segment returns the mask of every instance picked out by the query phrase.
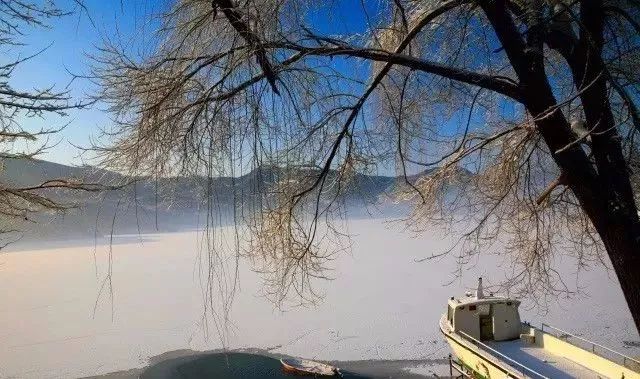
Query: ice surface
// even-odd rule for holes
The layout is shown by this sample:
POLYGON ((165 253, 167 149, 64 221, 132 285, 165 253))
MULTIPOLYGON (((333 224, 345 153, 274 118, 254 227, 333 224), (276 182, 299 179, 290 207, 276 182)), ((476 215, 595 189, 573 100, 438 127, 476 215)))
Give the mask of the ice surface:
MULTIPOLYGON (((204 350, 221 348, 220 339, 212 322, 203 327, 203 300, 198 273, 199 247, 203 237, 197 231, 157 235, 144 235, 142 244, 129 239, 124 243, 113 245, 113 313, 108 291, 100 296, 94 316, 93 309, 108 265, 106 245, 97 247, 97 277, 94 265, 93 246, 60 247, 0 254, 0 377, 41 378, 65 378, 92 375, 146 365, 149 357, 171 350, 183 349, 204 350)), ((243 263, 240 272, 240 289, 236 295, 229 325, 228 348, 253 347, 312 359, 341 360, 384 359, 433 359, 446 357, 450 350, 439 334, 438 321, 448 298, 474 288, 478 276, 483 276, 488 285, 505 276, 492 259, 481 259, 472 268, 463 271, 463 278, 448 285, 456 268, 454 258, 418 263, 414 260, 448 248, 450 240, 435 231, 416 238, 380 220, 351 221, 350 232, 354 234, 352 254, 344 253, 333 263, 332 280, 317 283, 325 298, 318 306, 280 310, 261 295, 261 279, 243 263)), ((638 341, 638 336, 614 275, 598 268, 568 279, 590 295, 563 301, 561 309, 552 305, 550 313, 543 315, 527 300, 522 307, 524 318, 534 323, 545 322, 589 337, 631 355, 640 355, 623 348, 623 341, 638 341)), ((572 267, 560 267, 570 273, 572 267)))

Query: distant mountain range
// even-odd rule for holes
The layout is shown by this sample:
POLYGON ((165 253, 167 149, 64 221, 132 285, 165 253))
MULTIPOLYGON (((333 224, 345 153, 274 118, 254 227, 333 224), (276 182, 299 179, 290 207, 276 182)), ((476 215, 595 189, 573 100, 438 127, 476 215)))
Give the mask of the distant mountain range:
MULTIPOLYGON (((206 178, 202 177, 143 178, 122 189, 99 194, 65 190, 48 193, 55 199, 63 203, 77 206, 61 214, 50 214, 36 215, 37 224, 23 222, 19 227, 23 231, 23 241, 45 240, 67 238, 83 238, 110 234, 112 230, 116 233, 125 233, 163 231, 172 231, 198 227, 206 221, 206 208, 212 209, 211 214, 218 224, 230 223, 233 215, 250 214, 261 206, 264 190, 284 175, 283 170, 276 167, 259 167, 245 175, 233 178, 229 177, 206 178)), ((72 178, 107 184, 122 183, 127 178, 116 173, 87 166, 74 167, 41 160, 3 159, 1 163, 0 182, 4 185, 16 187, 33 186, 50 179, 63 178, 72 178)), ((365 204, 377 204, 388 208, 391 202, 386 196, 403 178, 387 176, 356 174, 341 199, 347 204, 350 217, 369 217, 372 209, 365 208, 365 204)), ((299 177, 318 175, 312 170, 300 170, 293 175, 299 177)), ((419 176, 429 175, 432 171, 426 171, 408 178, 414 182, 419 176)))

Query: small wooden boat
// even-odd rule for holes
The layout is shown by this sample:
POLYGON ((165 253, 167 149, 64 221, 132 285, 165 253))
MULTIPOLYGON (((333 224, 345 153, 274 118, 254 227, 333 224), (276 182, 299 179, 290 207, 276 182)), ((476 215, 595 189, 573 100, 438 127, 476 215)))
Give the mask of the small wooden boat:
POLYGON ((464 377, 489 379, 493 378, 526 379, 587 378, 640 379, 640 360, 629 357, 603 346, 567 332, 545 324, 539 329, 521 321, 518 309, 520 301, 508 297, 484 296, 481 278, 475 297, 470 294, 462 298, 451 297, 448 303, 447 312, 440 320, 440 328, 458 360, 450 360, 451 367, 464 377))
POLYGON ((318 376, 339 376, 339 369, 333 366, 326 364, 305 359, 291 358, 284 358, 280 360, 284 371, 297 375, 318 376))

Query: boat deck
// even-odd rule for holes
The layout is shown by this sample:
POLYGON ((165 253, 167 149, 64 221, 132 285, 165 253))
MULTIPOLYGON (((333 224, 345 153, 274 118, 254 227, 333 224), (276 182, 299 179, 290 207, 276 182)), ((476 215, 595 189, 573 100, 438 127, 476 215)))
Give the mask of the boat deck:
MULTIPOLYGON (((521 340, 512 340, 514 341, 491 342, 484 342, 493 349, 515 361, 531 369, 545 377, 557 379, 580 378, 602 378, 597 373, 581 365, 566 358, 555 355, 544 349, 534 345, 528 344, 521 340)), ((534 378, 539 378, 530 373, 529 377, 534 378)))

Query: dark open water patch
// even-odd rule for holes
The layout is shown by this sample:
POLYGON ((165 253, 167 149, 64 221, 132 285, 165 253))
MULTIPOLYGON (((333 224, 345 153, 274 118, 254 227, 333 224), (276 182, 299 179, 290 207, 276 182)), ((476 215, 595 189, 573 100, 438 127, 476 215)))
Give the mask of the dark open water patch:
MULTIPOLYGON (((269 354, 256 354, 252 352, 214 352, 171 359, 159 362, 147 368, 137 377, 143 379, 198 379, 202 378, 213 379, 292 379, 313 378, 310 376, 299 376, 283 372, 279 357, 269 354)), ((413 374, 405 370, 409 361, 356 361, 352 362, 336 362, 335 365, 341 369, 342 377, 348 379, 397 378, 408 379, 425 379, 426 377, 422 375, 413 374)))
MULTIPOLYGON (((165 353, 152 358, 148 367, 117 372, 91 377, 91 379, 248 379, 298 379, 313 378, 309 376, 297 376, 283 372, 279 359, 286 356, 259 349, 248 349, 241 351, 224 351, 220 350, 204 353, 187 350, 179 350, 165 353)), ((408 368, 422 366, 441 366, 447 362, 444 358, 430 360, 371 360, 349 361, 328 361, 332 365, 339 367, 345 379, 409 379, 446 378, 443 374, 427 376, 410 372, 408 368)))
MULTIPOLYGON (((176 365, 172 368, 156 366, 152 366, 139 377, 145 379, 194 379, 198 378, 225 379, 289 379, 302 378, 298 376, 283 372, 279 359, 269 356, 246 353, 234 353, 217 353, 201 355, 194 359, 176 365)), ((358 378, 362 379, 371 377, 348 372, 343 372, 343 378, 350 379, 358 378)))

